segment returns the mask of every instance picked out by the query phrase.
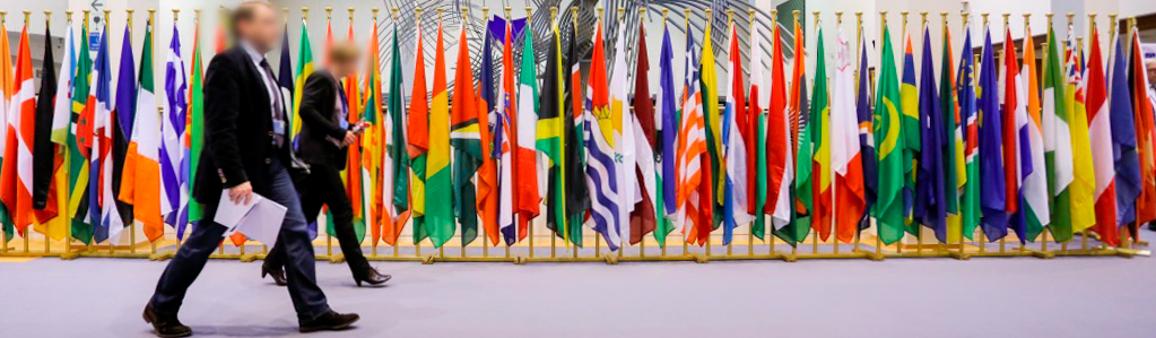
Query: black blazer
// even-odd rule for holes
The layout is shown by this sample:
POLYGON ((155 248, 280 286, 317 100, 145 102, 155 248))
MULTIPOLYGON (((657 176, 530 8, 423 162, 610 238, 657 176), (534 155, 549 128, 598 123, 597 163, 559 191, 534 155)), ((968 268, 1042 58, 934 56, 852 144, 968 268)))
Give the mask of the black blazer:
POLYGON ((298 147, 298 158, 311 165, 327 165, 342 171, 346 164, 347 151, 336 143, 343 140, 347 129, 340 126, 340 121, 342 117, 336 109, 339 97, 338 91, 344 90, 336 79, 328 72, 320 70, 311 74, 307 79, 304 85, 300 109, 302 124, 298 147))
MULTIPOLYGON (((285 146, 275 148, 270 98, 257 67, 247 53, 241 47, 233 47, 212 58, 206 73, 204 88, 204 114, 205 122, 203 134, 204 147, 195 176, 194 198, 212 208, 218 203, 223 190, 249 181, 257 194, 268 194, 271 184, 269 165, 278 159, 285 168, 291 168, 290 141, 285 139, 285 146)), ((285 133, 287 139, 289 132, 287 123, 285 133)), ((287 122, 290 115, 283 113, 287 122)))

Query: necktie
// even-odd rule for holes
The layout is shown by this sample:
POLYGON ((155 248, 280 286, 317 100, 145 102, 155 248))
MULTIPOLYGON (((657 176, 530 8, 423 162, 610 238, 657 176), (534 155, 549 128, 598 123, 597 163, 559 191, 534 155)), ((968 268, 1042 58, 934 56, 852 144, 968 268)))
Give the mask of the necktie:
POLYGON ((284 144, 286 129, 285 113, 280 90, 276 86, 277 80, 272 76, 273 72, 266 59, 262 59, 259 64, 263 69, 266 77, 265 86, 274 85, 273 96, 273 112, 272 112, 274 139, 274 145, 279 147, 284 144))

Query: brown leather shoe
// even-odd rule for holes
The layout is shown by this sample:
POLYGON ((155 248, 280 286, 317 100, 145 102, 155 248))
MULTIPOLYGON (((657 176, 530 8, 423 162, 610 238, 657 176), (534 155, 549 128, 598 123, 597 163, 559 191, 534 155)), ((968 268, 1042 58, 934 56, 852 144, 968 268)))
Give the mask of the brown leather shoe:
POLYGON ((354 313, 346 314, 342 314, 332 311, 330 311, 310 320, 303 320, 299 321, 299 332, 304 333, 320 331, 338 331, 350 328, 352 324, 359 320, 359 315, 354 313))
POLYGON ((266 264, 262 264, 261 271, 261 276, 263 280, 267 275, 271 276, 275 284, 279 286, 287 286, 287 279, 284 272, 283 268, 274 268, 266 264))
POLYGON ((142 316, 146 323, 151 324, 157 337, 166 338, 188 337, 193 334, 192 329, 179 322, 175 315, 162 315, 157 313, 150 301, 144 310, 142 316))

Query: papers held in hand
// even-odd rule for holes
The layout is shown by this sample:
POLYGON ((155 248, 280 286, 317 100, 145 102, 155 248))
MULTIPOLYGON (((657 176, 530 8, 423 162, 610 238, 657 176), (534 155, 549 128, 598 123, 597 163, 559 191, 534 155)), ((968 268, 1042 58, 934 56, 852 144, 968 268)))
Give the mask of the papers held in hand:
POLYGON ((228 228, 223 236, 228 236, 235 232, 239 232, 248 237, 269 245, 275 243, 281 228, 282 223, 286 213, 286 207, 255 193, 253 195, 248 205, 242 202, 235 203, 230 199, 226 188, 222 193, 214 220, 215 222, 228 228))

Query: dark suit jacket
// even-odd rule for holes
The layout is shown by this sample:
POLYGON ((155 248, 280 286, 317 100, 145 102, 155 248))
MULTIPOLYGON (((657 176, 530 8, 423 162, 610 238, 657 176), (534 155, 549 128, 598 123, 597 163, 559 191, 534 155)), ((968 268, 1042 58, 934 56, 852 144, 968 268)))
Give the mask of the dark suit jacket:
MULTIPOLYGON (((215 207, 223 190, 249 181, 257 194, 267 194, 271 186, 269 167, 273 161, 279 161, 286 169, 291 167, 290 140, 285 140, 285 146, 275 147, 270 98, 257 67, 247 53, 241 47, 233 47, 212 58, 207 70, 204 87, 204 114, 205 122, 203 134, 204 146, 195 178, 194 196, 199 202, 215 207)), ((288 139, 289 131, 287 122, 284 134, 288 139)))
POLYGON ((344 90, 336 79, 328 72, 319 70, 308 77, 304 85, 300 109, 302 125, 298 147, 298 157, 310 165, 326 165, 341 170, 346 166, 346 150, 335 143, 343 140, 347 129, 340 126, 341 119, 340 112, 335 109, 340 98, 338 91, 344 90))

